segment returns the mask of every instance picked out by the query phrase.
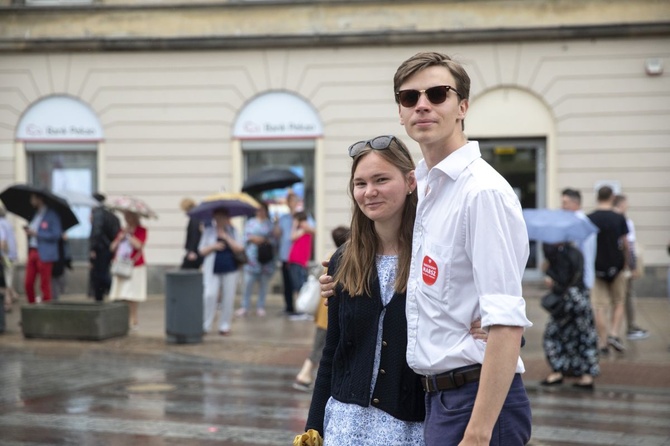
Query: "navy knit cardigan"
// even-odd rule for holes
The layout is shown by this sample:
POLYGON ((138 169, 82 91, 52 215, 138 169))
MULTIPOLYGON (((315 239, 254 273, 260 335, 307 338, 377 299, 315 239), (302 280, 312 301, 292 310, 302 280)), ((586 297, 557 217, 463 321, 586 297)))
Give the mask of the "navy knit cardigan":
MULTIPOLYGON (((327 337, 314 388, 306 429, 316 429, 323 437, 323 427, 325 407, 330 396, 341 402, 357 404, 366 407, 371 404, 398 419, 408 421, 423 421, 425 415, 424 394, 419 378, 406 363, 407 327, 405 311, 406 293, 396 293, 386 307, 383 325, 383 338, 380 365, 374 390, 370 396, 375 349, 380 316, 383 308, 378 277, 375 273, 371 288, 372 296, 351 296, 338 287, 334 296, 329 299, 327 337)), ((331 258, 328 273, 332 276, 337 269, 342 253, 341 247, 331 258)))

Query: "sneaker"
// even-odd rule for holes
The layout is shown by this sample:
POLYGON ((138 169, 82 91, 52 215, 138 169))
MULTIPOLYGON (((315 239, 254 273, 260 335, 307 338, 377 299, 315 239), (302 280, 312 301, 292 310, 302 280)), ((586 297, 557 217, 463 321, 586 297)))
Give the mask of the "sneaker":
POLYGON ((618 352, 624 352, 626 349, 623 343, 620 338, 612 336, 608 336, 608 345, 615 349, 618 352))
POLYGON ((256 311, 257 316, 260 317, 265 317, 266 315, 266 311, 262 308, 258 308, 256 311))
POLYGON ((291 321, 302 321, 313 320, 313 318, 311 315, 304 313, 295 313, 287 318, 291 321))
POLYGON ((234 313, 236 317, 242 317, 246 316, 247 312, 248 311, 244 308, 239 308, 239 309, 234 312, 236 313, 234 313))
POLYGON ((632 340, 640 340, 645 339, 649 337, 649 332, 646 330, 640 328, 636 328, 627 332, 627 339, 632 340))

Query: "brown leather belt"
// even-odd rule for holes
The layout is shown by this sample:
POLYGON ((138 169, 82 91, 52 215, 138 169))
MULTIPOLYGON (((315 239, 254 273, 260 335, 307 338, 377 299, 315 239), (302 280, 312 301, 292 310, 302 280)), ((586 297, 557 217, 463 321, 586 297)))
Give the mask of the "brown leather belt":
POLYGON ((421 382, 425 392, 435 392, 445 390, 451 390, 456 389, 468 383, 480 381, 481 365, 480 365, 470 367, 452 370, 452 371, 436 375, 428 375, 424 377, 421 377, 421 382))

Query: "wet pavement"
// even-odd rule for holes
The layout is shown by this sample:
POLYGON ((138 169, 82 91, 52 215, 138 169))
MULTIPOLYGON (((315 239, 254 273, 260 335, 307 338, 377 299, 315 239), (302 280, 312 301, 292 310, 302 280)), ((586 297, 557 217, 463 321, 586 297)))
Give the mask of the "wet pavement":
MULTIPOLYGON (((231 336, 207 335, 199 344, 168 344, 165 332, 164 296, 152 296, 140 306, 140 328, 127 336, 100 341, 24 339, 20 330, 18 305, 7 317, 7 332, 0 336, 0 446, 95 445, 288 445, 303 428, 310 402, 310 394, 292 389, 291 384, 311 346, 314 329, 312 321, 290 321, 281 314, 281 296, 270 295, 266 318, 251 316, 234 321, 231 336)), ((527 288, 528 315, 535 325, 527 331, 523 356, 527 369, 524 379, 532 402, 534 421, 532 446, 604 445, 670 445, 670 305, 666 299, 639 298, 638 303, 638 322, 652 333, 649 339, 629 342, 626 354, 613 354, 601 362, 602 371, 593 393, 572 388, 569 383, 546 389, 537 384, 549 371, 540 345, 545 317, 539 305, 539 290, 527 288)), ((85 301, 84 296, 64 296, 66 300, 85 301)))

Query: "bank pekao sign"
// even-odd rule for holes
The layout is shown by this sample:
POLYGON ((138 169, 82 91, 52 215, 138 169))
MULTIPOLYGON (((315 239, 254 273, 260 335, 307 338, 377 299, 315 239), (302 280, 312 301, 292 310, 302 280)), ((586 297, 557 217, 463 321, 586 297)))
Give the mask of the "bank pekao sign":
POLYGON ((233 136, 239 139, 274 139, 297 138, 317 138, 322 136, 322 126, 319 118, 314 108, 300 97, 292 93, 281 91, 277 91, 260 95, 248 103, 239 114, 234 127, 233 136))
POLYGON ((103 139, 103 134, 101 126, 94 112, 84 103, 74 98, 67 96, 50 96, 39 101, 31 106, 24 114, 18 124, 16 135, 16 140, 27 141, 53 142, 66 141, 99 141, 103 139))

